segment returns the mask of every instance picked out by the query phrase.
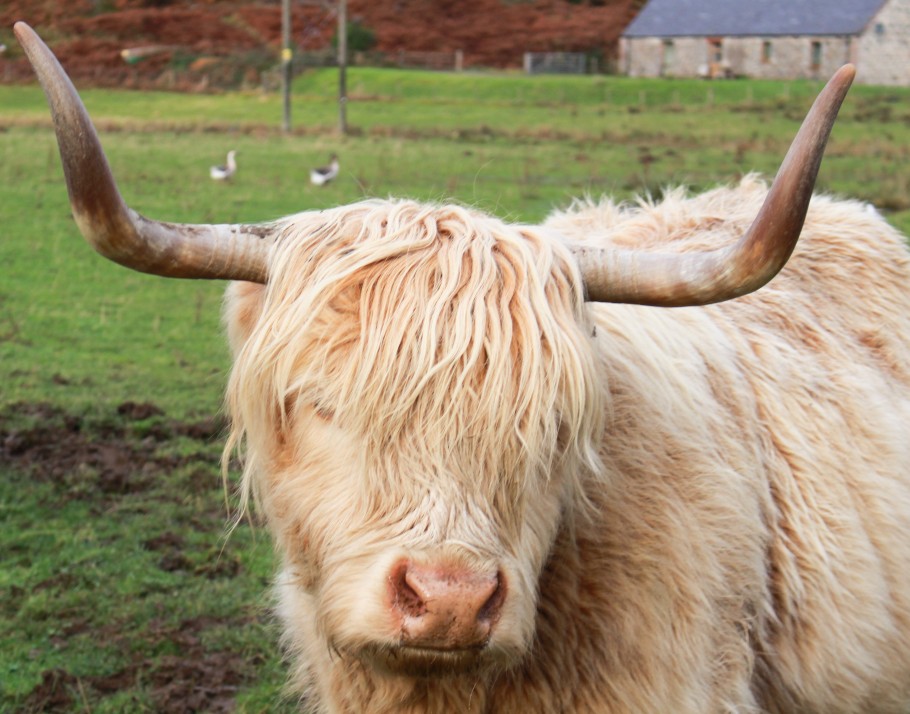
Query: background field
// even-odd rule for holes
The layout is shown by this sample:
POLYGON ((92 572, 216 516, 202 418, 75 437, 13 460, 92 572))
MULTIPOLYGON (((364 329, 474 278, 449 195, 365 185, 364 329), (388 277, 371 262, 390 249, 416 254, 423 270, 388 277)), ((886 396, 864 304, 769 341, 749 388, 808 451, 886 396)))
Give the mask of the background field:
MULTIPOLYGON (((225 538, 225 504, 219 472, 221 392, 229 365, 219 326, 221 284, 161 280, 128 272, 96 257, 79 236, 70 215, 47 108, 37 87, 0 87, 0 501, 4 525, 0 538, 0 710, 47 711, 277 711, 292 704, 281 699, 283 670, 267 608, 273 557, 266 533, 246 523, 225 538)), ((644 81, 596 77, 560 78, 358 70, 351 73, 350 137, 335 135, 334 72, 314 72, 297 80, 292 136, 279 134, 279 97, 257 93, 202 96, 93 90, 84 93, 126 200, 140 212, 162 219, 193 222, 256 221, 379 195, 462 201, 509 219, 535 222, 576 196, 610 194, 622 200, 682 183, 696 190, 734 180, 750 170, 772 175, 819 85, 811 83, 644 81), (342 158, 340 179, 322 190, 308 185, 308 170, 334 152, 342 158), (241 168, 231 184, 212 183, 206 172, 233 147, 241 168)), ((821 170, 820 189, 872 202, 905 232, 910 231, 910 91, 856 87, 847 102, 821 170)))

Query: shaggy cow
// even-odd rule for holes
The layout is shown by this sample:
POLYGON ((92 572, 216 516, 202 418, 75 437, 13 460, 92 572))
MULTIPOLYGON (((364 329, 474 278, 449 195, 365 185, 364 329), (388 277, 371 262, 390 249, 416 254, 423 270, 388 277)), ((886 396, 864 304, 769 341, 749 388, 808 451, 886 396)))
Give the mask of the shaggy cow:
POLYGON ((910 712, 910 362, 910 265, 901 235, 857 204, 810 197, 822 148, 853 71, 844 68, 818 99, 770 191, 754 177, 690 200, 678 192, 657 205, 579 204, 538 227, 510 225, 462 207, 375 200, 259 226, 179 226, 146 220, 124 206, 79 98, 52 56, 26 26, 15 28, 45 85, 54 112, 74 214, 85 235, 101 253, 132 268, 169 276, 239 279, 229 290, 225 315, 235 360, 228 393, 233 446, 245 443, 244 495, 260 502, 284 560, 277 592, 296 684, 319 712, 910 712), (769 280, 787 259, 802 226, 801 249, 769 288, 734 301, 769 280))

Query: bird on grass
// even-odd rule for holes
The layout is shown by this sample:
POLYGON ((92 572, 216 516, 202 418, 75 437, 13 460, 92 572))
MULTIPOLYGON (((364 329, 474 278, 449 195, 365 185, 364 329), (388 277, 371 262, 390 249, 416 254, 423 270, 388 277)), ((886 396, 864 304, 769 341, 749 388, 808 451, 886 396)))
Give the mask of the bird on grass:
POLYGON ((232 150, 227 153, 227 162, 226 166, 214 166, 210 167, 210 176, 213 180, 217 180, 221 181, 228 180, 236 173, 237 165, 235 159, 236 151, 232 150))
POLYGON ((332 154, 329 165, 322 167, 312 169, 310 173, 311 183, 318 186, 325 185, 335 178, 338 174, 340 167, 339 161, 336 155, 332 154))

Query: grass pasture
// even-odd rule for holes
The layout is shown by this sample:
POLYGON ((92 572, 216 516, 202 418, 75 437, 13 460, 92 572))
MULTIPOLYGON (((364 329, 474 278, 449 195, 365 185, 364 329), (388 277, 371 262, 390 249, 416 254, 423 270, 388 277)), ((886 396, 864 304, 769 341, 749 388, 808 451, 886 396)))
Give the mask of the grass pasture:
MULTIPOLYGON (((217 711, 270 712, 293 708, 281 698, 283 670, 267 608, 274 556, 265 533, 245 523, 225 539, 225 505, 219 472, 221 391, 230 365, 218 324, 222 284, 161 280, 126 271, 93 255, 72 222, 47 108, 37 87, 0 87, 0 495, 4 525, 0 538, 0 711, 217 711)), ((349 137, 335 135, 334 72, 319 71, 297 78, 292 135, 279 134, 280 98, 256 93, 201 96, 93 90, 84 94, 125 197, 141 213, 167 220, 198 222, 256 221, 379 195, 461 201, 516 221, 537 221, 575 196, 609 194, 624 199, 680 183, 701 190, 751 171, 773 174, 819 85, 811 83, 648 81, 593 77, 566 78, 355 70, 350 75, 349 137), (307 171, 334 151, 342 158, 341 177, 323 189, 310 186, 307 171), (211 182, 206 169, 236 148, 240 170, 230 185, 211 182)), ((872 202, 905 232, 910 232, 910 90, 855 87, 845 107, 821 170, 820 189, 872 202)))

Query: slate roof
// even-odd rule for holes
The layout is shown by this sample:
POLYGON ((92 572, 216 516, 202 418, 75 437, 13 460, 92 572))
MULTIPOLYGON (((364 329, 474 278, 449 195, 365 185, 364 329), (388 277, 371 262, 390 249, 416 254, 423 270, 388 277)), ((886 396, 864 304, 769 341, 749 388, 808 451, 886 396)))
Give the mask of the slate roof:
POLYGON ((623 33, 624 37, 824 35, 859 35, 888 0, 650 0, 623 33))

